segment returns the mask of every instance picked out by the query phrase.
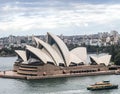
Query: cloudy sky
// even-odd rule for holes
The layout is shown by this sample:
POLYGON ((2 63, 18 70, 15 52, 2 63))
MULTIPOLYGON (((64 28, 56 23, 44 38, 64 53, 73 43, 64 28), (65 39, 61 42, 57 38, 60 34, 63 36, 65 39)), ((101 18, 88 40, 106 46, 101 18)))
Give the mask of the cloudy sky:
POLYGON ((89 34, 101 32, 109 32, 112 30, 116 30, 120 32, 120 0, 0 0, 0 37, 2 37, 10 35, 21 35, 19 36, 26 35, 33 35, 31 34, 37 35, 46 34, 46 32, 51 32, 55 34, 73 35, 84 34, 89 34))

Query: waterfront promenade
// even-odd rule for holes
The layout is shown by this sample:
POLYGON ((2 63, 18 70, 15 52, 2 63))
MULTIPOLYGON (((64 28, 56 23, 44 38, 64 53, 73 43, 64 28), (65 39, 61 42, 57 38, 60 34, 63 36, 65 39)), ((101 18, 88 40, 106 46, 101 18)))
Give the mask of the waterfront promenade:
POLYGON ((54 78, 68 77, 77 77, 81 76, 79 77, 87 76, 91 76, 104 75, 110 75, 115 74, 115 71, 101 71, 97 72, 85 73, 73 73, 69 74, 71 73, 65 74, 61 74, 51 75, 39 76, 35 76, 21 75, 17 74, 17 72, 11 71, 1 71, 0 74, 1 79, 2 78, 6 78, 19 79, 28 79, 26 80, 35 79, 41 79, 54 78))

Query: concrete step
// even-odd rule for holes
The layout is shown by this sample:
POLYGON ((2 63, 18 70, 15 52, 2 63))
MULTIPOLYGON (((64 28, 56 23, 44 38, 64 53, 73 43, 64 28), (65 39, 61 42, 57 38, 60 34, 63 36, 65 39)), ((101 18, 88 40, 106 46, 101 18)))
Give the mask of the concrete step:
POLYGON ((21 70, 25 71, 23 70, 28 71, 37 71, 37 69, 35 68, 27 68, 19 67, 19 70, 21 70))
POLYGON ((25 65, 20 65, 20 67, 25 68, 33 68, 37 69, 37 66, 25 65))
POLYGON ((27 75, 32 75, 37 76, 37 72, 32 71, 28 71, 18 70, 17 72, 18 74, 27 75))

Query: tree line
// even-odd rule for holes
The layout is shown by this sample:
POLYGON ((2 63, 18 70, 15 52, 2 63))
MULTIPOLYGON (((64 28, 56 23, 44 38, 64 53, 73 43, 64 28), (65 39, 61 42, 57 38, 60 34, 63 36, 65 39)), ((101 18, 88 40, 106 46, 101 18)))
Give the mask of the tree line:
POLYGON ((0 49, 0 56, 4 56, 2 57, 6 56, 4 57, 9 56, 16 56, 15 50, 23 50, 25 48, 17 47, 12 47, 8 48, 4 48, 0 49))

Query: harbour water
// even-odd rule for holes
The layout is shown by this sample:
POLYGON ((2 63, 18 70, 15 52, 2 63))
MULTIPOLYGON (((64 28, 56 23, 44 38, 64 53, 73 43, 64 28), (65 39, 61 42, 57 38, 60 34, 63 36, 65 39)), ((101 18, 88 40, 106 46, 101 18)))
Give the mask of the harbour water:
MULTIPOLYGON (((94 91, 90 91, 86 89, 87 86, 96 82, 105 80, 109 80, 112 82, 110 83, 118 84, 120 86, 120 75, 102 75, 100 76, 95 76, 79 77, 61 78, 52 79, 36 80, 26 80, 12 79, 0 78, 0 94, 119 94, 120 90, 120 87, 117 89, 110 90, 94 91)), ((14 61, 16 60, 16 57, 0 57, 0 71, 8 70, 12 70, 14 61)))

